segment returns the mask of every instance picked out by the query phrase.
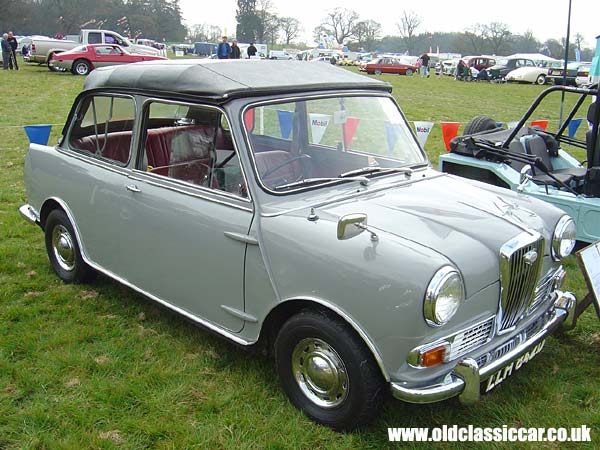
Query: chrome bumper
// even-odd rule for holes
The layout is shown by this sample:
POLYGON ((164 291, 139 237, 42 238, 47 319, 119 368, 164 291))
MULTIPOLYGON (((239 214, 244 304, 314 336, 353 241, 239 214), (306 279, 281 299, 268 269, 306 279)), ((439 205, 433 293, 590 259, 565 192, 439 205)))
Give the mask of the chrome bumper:
POLYGON ((407 387, 399 383, 391 382, 391 395, 400 400, 411 403, 431 403, 441 401, 458 395, 462 404, 472 404, 478 402, 480 395, 480 383, 486 380, 498 371, 509 365, 533 348, 548 336, 553 333, 558 326, 562 324, 566 328, 571 328, 575 320, 577 301, 573 293, 556 291, 558 295, 553 307, 552 316, 541 329, 509 352, 480 369, 476 361, 470 357, 460 360, 452 372, 445 378, 444 382, 434 385, 416 388, 407 387))
POLYGON ((29 204, 25 204, 19 208, 19 212, 23 218, 29 222, 34 225, 39 225, 40 221, 39 215, 35 209, 31 206, 29 204))

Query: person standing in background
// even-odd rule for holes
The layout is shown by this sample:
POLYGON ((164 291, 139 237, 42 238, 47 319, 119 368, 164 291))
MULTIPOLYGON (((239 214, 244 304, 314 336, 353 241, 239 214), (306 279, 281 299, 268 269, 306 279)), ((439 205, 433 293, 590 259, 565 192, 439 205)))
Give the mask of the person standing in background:
POLYGON ((247 54, 249 58, 250 58, 256 55, 257 51, 257 49, 254 44, 252 41, 247 49, 247 54))
POLYGON ((235 59, 240 59, 241 57, 241 50, 239 46, 238 45, 237 40, 234 39, 232 43, 231 51, 231 55, 230 58, 235 59))
POLYGON ((8 40, 8 34, 4 33, 2 37, 1 44, 2 52, 3 70, 13 69, 12 64, 11 57, 12 49, 8 40))
POLYGON ((217 53, 217 58, 220 59, 226 59, 230 58, 231 52, 231 46, 229 45, 227 36, 223 36, 222 38, 222 42, 218 44, 217 53))
POLYGON ((11 63, 13 64, 14 70, 19 70, 17 59, 17 53, 16 51, 18 47, 18 43, 12 31, 8 31, 8 43, 10 44, 11 48, 11 63))
POLYGON ((429 66, 430 58, 427 53, 423 53, 420 58, 421 62, 421 77, 425 77, 429 78, 430 74, 429 73, 429 66))

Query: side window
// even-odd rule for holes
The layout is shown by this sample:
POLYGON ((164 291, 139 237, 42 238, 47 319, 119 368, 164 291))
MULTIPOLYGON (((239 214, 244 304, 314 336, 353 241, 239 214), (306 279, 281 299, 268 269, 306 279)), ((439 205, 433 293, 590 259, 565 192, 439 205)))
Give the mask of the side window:
POLYGON ((97 44, 102 43, 102 38, 101 33, 97 32, 89 32, 88 35, 88 44, 97 44))
POLYGON ((81 102, 73 125, 69 134, 68 145, 70 149, 82 152, 100 159, 108 160, 122 166, 126 166, 130 158, 130 152, 132 132, 135 114, 135 106, 133 98, 105 95, 96 95, 83 98, 81 102))
POLYGON ((220 111, 206 107, 183 104, 165 103, 156 101, 149 104, 146 110, 146 118, 143 132, 144 142, 141 170, 161 176, 212 189, 226 192, 242 197, 247 197, 246 183, 243 178, 238 156, 234 148, 227 120, 220 111))

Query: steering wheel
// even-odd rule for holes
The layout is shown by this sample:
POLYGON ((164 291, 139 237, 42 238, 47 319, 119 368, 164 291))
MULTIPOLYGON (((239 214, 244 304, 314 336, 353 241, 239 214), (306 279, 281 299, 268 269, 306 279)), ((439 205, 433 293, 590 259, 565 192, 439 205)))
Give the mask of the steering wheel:
MULTIPOLYGON (((311 156, 307 154, 299 154, 280 163, 270 168, 264 172, 261 176, 264 180, 274 173, 275 173, 282 168, 293 163, 293 162, 305 159, 306 160, 310 160, 311 156)), ((294 180, 289 180, 281 178, 285 183, 292 183, 304 178, 305 176, 306 168, 304 164, 300 164, 302 169, 298 176, 294 180)), ((278 181, 278 179, 273 181, 278 181)), ((275 184, 274 182, 270 184, 275 184)))

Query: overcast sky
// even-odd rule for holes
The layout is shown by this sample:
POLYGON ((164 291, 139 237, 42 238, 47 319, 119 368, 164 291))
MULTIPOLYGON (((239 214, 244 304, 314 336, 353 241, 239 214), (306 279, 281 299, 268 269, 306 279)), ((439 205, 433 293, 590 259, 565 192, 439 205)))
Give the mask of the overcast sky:
MULTIPOLYGON (((396 24, 400 22, 400 16, 403 9, 412 10, 422 17, 422 23, 418 31, 461 31, 477 23, 488 24, 492 22, 501 22, 507 24, 513 33, 519 34, 531 29, 535 37, 543 41, 549 38, 559 39, 566 35, 568 6, 568 0, 420 0, 408 3, 379 0, 271 0, 275 13, 281 16, 290 16, 299 19, 304 30, 304 40, 309 44, 313 28, 317 27, 328 11, 339 6, 358 12, 361 20, 371 19, 380 23, 383 28, 383 35, 398 35, 396 24)), ((234 33, 236 24, 235 16, 237 2, 233 0, 214 0, 210 1, 180 0, 183 18, 188 26, 200 23, 219 26, 229 34, 234 33)), ((595 48, 595 37, 600 35, 600 0, 572 0, 571 38, 578 32, 584 36, 586 46, 595 48)), ((439 43, 440 51, 453 51, 444 47, 443 43, 439 43)))

